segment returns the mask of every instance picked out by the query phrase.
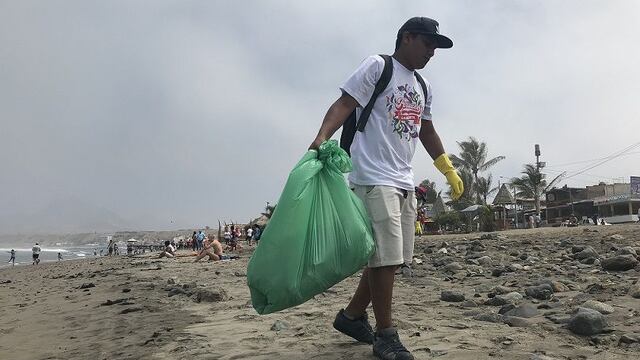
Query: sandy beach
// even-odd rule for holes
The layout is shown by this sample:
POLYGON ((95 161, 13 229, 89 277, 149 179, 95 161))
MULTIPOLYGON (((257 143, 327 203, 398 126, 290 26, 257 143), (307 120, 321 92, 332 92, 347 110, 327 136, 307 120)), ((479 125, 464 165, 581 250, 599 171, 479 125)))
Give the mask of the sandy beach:
MULTIPOLYGON (((331 325, 336 312, 346 305, 359 278, 356 274, 304 304, 275 314, 260 316, 252 309, 246 281, 246 268, 250 254, 245 252, 238 261, 192 263, 193 258, 157 259, 149 256, 88 259, 2 269, 0 273, 0 354, 2 359, 324 359, 374 359, 370 346, 358 344, 333 329, 331 325)), ((640 357, 640 312, 639 265, 625 271, 608 271, 603 268, 606 259, 640 249, 640 226, 633 225, 521 230, 487 234, 468 234, 420 237, 416 244, 413 278, 397 277, 394 299, 395 322, 406 345, 418 359, 634 359, 640 357), (593 335, 577 335, 568 329, 568 323, 578 307, 593 307, 605 309, 606 328, 593 335), (533 289, 546 281, 553 290, 539 295, 533 289), (521 295, 510 301, 507 294, 515 292, 521 295), (577 255, 592 252, 592 259, 577 255)))

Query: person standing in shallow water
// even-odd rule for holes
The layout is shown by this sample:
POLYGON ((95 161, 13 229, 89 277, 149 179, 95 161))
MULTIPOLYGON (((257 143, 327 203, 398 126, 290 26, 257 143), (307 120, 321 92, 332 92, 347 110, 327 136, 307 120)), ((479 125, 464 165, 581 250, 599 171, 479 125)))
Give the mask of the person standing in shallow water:
POLYGON ((8 263, 12 263, 13 266, 15 266, 15 250, 13 249, 11 249, 10 254, 10 258, 8 262, 8 263))
MULTIPOLYGON (((392 297, 395 273, 400 265, 410 266, 413 257, 416 211, 415 185, 411 162, 419 141, 434 161, 435 166, 447 179, 454 200, 463 194, 463 184, 447 155, 432 122, 431 106, 432 100, 430 85, 425 82, 425 90, 415 70, 422 69, 435 54, 435 48, 450 48, 454 45, 449 38, 439 34, 439 24, 434 20, 417 16, 407 21, 397 33, 395 51, 391 57, 393 72, 389 84, 377 98, 364 131, 357 131, 350 149, 353 165, 349 180, 356 195, 362 200, 371 219, 376 249, 362 275, 358 286, 348 306, 337 314, 333 325, 335 329, 361 342, 372 344, 374 355, 383 360, 413 360, 413 355, 403 345, 392 323, 392 297), (367 319, 366 309, 371 302, 376 320, 375 333, 367 319)), ((363 107, 369 102, 385 65, 385 59, 377 55, 366 58, 341 88, 342 94, 329 108, 317 136, 309 148, 317 149, 339 129, 353 111, 359 116, 363 107)))
POLYGON ((41 252, 41 248, 38 243, 34 243, 36 244, 32 247, 32 253, 33 265, 38 265, 40 261, 39 256, 41 252))

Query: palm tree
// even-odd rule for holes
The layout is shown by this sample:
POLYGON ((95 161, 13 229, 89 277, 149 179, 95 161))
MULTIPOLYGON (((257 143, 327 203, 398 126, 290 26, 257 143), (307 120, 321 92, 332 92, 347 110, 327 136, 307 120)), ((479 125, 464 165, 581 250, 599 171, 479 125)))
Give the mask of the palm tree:
POLYGON ((478 196, 482 198, 483 202, 483 205, 487 205, 487 198, 494 193, 498 191, 499 187, 492 187, 492 175, 490 174, 486 177, 479 177, 476 184, 476 191, 478 196))
POLYGON ((528 198, 534 198, 536 202, 536 213, 540 214, 540 200, 541 196, 556 185, 566 173, 562 173, 554 178, 551 182, 547 183, 545 179, 545 174, 541 173, 539 169, 534 164, 525 164, 524 169, 521 173, 524 175, 519 178, 511 178, 511 185, 516 188, 516 196, 528 198))
MULTIPOLYGON (((487 160, 487 147, 486 143, 478 141, 475 137, 469 137, 468 141, 457 142, 461 150, 460 155, 461 156, 451 155, 452 164, 457 167, 461 167, 469 171, 473 176, 473 185, 478 184, 478 173, 488 170, 489 168, 505 158, 505 156, 498 156, 491 159, 487 160)), ((480 203, 480 194, 476 193, 476 199, 477 203, 480 203)), ((469 184, 465 183, 466 187, 476 187, 469 183, 469 184)))
POLYGON ((267 205, 265 208, 265 212, 262 213, 262 216, 263 215, 269 219, 270 219, 274 212, 276 208, 277 204, 275 205, 271 205, 267 204, 267 205))

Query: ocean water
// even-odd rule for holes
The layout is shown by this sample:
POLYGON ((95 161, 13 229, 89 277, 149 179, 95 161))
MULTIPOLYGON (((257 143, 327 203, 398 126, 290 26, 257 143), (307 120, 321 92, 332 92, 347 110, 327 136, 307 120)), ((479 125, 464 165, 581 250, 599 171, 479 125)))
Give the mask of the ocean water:
MULTIPOLYGON (((101 248, 105 252, 104 246, 80 246, 76 247, 41 247, 42 250, 40 254, 40 263, 47 262, 58 261, 57 253, 61 253, 64 261, 69 260, 86 258, 90 258, 94 257, 94 249, 99 257, 101 248)), ((26 248, 23 246, 13 248, 16 252, 16 257, 15 266, 19 265, 32 264, 32 252, 31 248, 26 248)), ((12 265, 9 263, 11 247, 0 247, 0 269, 12 265)))

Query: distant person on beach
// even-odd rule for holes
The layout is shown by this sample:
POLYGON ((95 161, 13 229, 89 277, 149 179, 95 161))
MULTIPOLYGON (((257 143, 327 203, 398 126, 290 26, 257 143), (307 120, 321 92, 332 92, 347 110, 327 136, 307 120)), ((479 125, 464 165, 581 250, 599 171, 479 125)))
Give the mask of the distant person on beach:
POLYGON ((108 249, 108 255, 111 256, 113 255, 114 248, 114 244, 113 240, 109 240, 108 249))
POLYGON ((246 231, 246 240, 249 247, 251 244, 252 237, 253 233, 253 230, 250 226, 246 231))
POLYGON ((196 231, 194 231, 191 237, 191 243, 192 251, 196 251, 197 249, 197 235, 196 231))
POLYGON ((262 230, 258 224, 254 225, 253 235, 253 239, 256 244, 257 245, 262 233, 262 230))
POLYGON ((568 219, 569 223, 569 226, 577 226, 578 224, 578 220, 575 214, 573 212, 568 219))
POLYGON ((366 58, 340 89, 342 95, 329 107, 316 137, 309 147, 316 150, 340 128, 355 110, 357 117, 372 98, 386 64, 393 70, 387 85, 375 100, 364 131, 356 131, 350 149, 353 170, 348 178, 355 193, 362 201, 369 216, 374 219, 372 223, 375 251, 363 272, 356 290, 347 307, 339 311, 333 324, 335 329, 361 342, 372 344, 374 355, 383 360, 413 360, 413 355, 402 344, 392 320, 392 303, 395 272, 402 265, 409 267, 413 258, 417 199, 415 195, 414 178, 411 162, 417 147, 421 144, 434 161, 434 165, 446 178, 451 188, 451 198, 457 200, 463 193, 463 182, 451 162, 433 125, 431 110, 432 94, 430 85, 415 72, 422 69, 435 54, 435 48, 452 48, 453 42, 439 33, 438 21, 423 17, 415 17, 408 20, 397 32, 395 51, 390 58, 374 55, 366 58), (366 308, 372 303, 376 321, 375 333, 367 319, 366 308))
POLYGON ((205 237, 205 235, 203 231, 201 229, 197 235, 197 250, 202 250, 205 237))
POLYGON ((195 260, 196 263, 203 258, 209 255, 209 261, 217 261, 221 259, 223 255, 223 251, 221 243, 214 236, 212 240, 206 239, 203 244, 203 249, 199 253, 195 260))
POLYGON ((168 258, 174 258, 175 256, 175 249, 171 243, 171 242, 167 240, 164 243, 165 246, 163 251, 159 254, 159 258, 167 257, 168 258))
POLYGON ((15 266, 15 253, 16 253, 14 249, 11 249, 10 254, 10 258, 8 262, 9 264, 10 262, 14 265, 12 266, 15 266))
POLYGON ((38 243, 34 243, 36 244, 32 247, 32 251, 33 265, 38 265, 40 261, 39 256, 41 252, 41 248, 38 243))
MULTIPOLYGON (((62 261, 63 259, 63 257, 60 251, 59 253, 58 251, 57 255, 58 261, 62 261)), ((95 252, 94 250, 94 254, 95 256, 95 252)))
POLYGON ((239 242, 239 238, 235 237, 232 237, 229 241, 227 245, 227 250, 232 251, 236 251, 243 248, 242 247, 238 242, 239 242))
POLYGON ((209 255, 209 261, 215 261, 224 260, 237 259, 240 257, 236 255, 225 255, 223 252, 222 245, 215 236, 212 240, 206 239, 202 251, 198 255, 195 260, 196 263, 203 258, 209 255))

